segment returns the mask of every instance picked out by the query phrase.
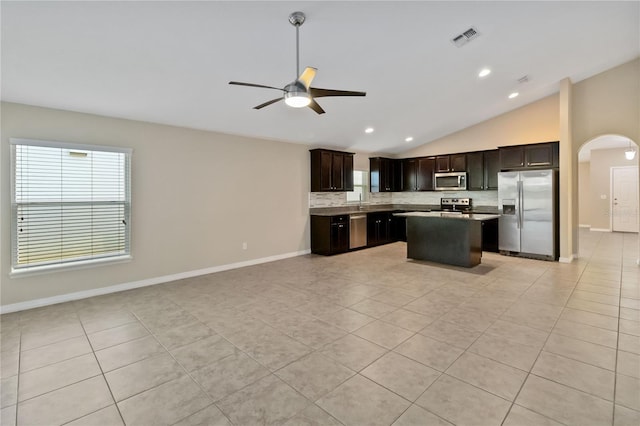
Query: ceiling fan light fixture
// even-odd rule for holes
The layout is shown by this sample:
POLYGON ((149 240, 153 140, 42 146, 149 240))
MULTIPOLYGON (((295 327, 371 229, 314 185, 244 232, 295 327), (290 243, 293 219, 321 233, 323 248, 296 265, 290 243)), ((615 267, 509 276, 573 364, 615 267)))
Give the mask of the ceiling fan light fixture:
POLYGON ((291 107, 298 108, 306 107, 311 103, 311 99, 308 93, 302 92, 285 92, 284 97, 285 104, 291 107))

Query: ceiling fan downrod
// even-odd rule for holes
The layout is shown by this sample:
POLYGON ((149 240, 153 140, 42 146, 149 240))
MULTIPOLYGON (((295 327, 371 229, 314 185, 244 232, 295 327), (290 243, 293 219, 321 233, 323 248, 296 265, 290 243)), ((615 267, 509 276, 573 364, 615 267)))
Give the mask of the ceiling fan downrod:
POLYGON ((296 73, 295 78, 297 79, 300 74, 299 61, 299 28, 305 21, 306 17, 304 13, 299 11, 297 11, 290 14, 289 18, 289 22, 296 28, 296 73))

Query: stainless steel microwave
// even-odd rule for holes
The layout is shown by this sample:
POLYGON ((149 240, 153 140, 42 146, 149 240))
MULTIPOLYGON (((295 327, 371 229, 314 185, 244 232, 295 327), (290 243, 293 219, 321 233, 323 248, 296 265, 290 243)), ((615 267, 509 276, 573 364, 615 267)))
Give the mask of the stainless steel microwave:
POLYGON ((467 190, 467 172, 451 172, 449 173, 435 173, 434 176, 435 180, 434 185, 435 190, 449 191, 458 190, 467 190))

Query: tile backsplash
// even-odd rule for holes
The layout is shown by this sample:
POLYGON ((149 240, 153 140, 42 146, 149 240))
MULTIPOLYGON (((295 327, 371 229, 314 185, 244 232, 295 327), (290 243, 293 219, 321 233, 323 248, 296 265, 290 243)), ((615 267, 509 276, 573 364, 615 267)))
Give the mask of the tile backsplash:
MULTIPOLYGON (((338 207, 355 204, 354 202, 347 202, 346 197, 346 192, 309 192, 309 208, 328 207, 338 207)), ((393 204, 392 193, 369 193, 369 199, 362 204, 393 204)))
MULTIPOLYGON (((415 192, 369 193, 369 199, 362 204, 419 204, 423 205, 434 204, 440 204, 440 199, 444 197, 463 198, 471 198, 474 206, 485 206, 498 207, 498 196, 497 191, 461 191, 457 192, 449 191, 431 191, 429 192, 415 192)), ((328 207, 336 207, 345 206, 352 203, 347 203, 345 192, 309 192, 309 208, 328 207)))
POLYGON ((498 191, 431 191, 429 192, 396 192, 392 193, 392 204, 440 204, 440 198, 471 198, 473 206, 485 206, 498 207, 498 191))

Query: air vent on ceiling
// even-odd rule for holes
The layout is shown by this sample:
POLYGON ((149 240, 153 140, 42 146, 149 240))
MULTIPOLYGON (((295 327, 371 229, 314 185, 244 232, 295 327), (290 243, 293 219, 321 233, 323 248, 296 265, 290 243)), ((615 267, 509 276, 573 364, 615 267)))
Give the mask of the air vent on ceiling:
POLYGON ((456 36, 451 40, 456 47, 461 47, 479 36, 481 34, 473 26, 462 33, 456 36))
POLYGON ((528 83, 530 81, 530 77, 527 75, 525 75, 517 80, 519 84, 528 83))

